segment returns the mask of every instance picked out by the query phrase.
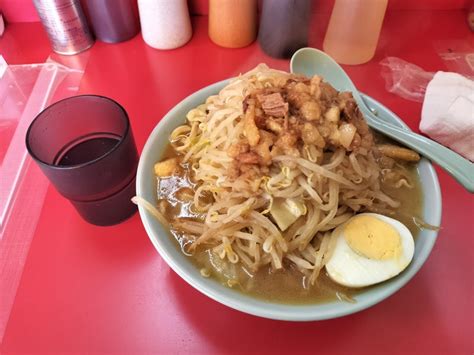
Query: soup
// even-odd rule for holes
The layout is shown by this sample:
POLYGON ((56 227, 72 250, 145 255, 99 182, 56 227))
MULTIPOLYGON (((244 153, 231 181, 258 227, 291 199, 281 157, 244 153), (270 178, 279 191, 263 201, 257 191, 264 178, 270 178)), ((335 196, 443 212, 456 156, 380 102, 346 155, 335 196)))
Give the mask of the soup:
MULTIPOLYGON (((248 272, 240 267, 234 267, 230 276, 222 271, 226 266, 206 249, 198 250, 192 255, 185 250, 188 242, 185 234, 175 230, 170 231, 176 241, 176 247, 186 254, 198 269, 208 276, 227 286, 260 299, 282 303, 297 304, 307 304, 337 300, 352 301, 352 297, 367 288, 357 289, 342 286, 332 281, 323 271, 315 285, 308 285, 307 276, 303 274, 293 266, 289 265, 283 270, 274 271, 268 266, 259 270, 250 277, 248 272), (237 278, 247 282, 228 284, 228 281, 237 278)), ((188 165, 177 174, 160 180, 157 184, 158 205, 165 214, 166 219, 171 221, 177 218, 195 218, 199 215, 192 211, 191 202, 180 199, 180 195, 192 193, 196 185, 190 181, 191 172, 188 165)), ((421 218, 422 204, 422 193, 416 166, 407 163, 406 167, 413 187, 395 188, 389 184, 384 184, 384 188, 390 195, 402 203, 392 216, 406 225, 416 239, 420 229, 413 217, 421 218)), ((178 157, 179 156, 170 144, 163 155, 162 160, 178 157)), ((376 140, 385 143, 390 141, 376 134, 376 140)))
POLYGON ((189 256, 204 277, 211 277, 228 286, 259 298, 285 303, 313 303, 337 298, 350 301, 359 288, 348 288, 332 281, 324 269, 335 248, 333 231, 361 212, 372 212, 393 217, 406 225, 414 236, 418 233, 414 217, 421 217, 421 192, 414 162, 420 158, 416 153, 394 145, 372 134, 356 105, 351 93, 339 93, 319 77, 307 78, 273 70, 263 66, 236 78, 217 95, 209 97, 205 103, 190 111, 185 124, 176 128, 170 136, 170 146, 156 166, 158 203, 155 215, 170 224, 170 229, 183 253, 189 256))

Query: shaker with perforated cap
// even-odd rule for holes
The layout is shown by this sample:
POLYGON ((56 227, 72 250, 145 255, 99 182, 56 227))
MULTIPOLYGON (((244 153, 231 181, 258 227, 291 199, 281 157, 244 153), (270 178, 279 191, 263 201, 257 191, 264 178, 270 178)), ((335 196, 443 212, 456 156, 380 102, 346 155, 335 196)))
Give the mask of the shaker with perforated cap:
POLYGON ((153 48, 165 50, 177 48, 187 43, 192 38, 192 28, 189 14, 188 5, 186 0, 138 0, 138 5, 142 36, 146 44, 153 48))

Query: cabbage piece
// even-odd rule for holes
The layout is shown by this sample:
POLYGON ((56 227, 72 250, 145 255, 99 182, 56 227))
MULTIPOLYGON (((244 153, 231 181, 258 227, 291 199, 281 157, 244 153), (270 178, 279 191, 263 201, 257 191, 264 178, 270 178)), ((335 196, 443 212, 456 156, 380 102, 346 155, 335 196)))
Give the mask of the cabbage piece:
POLYGON ((281 231, 284 231, 292 224, 301 216, 306 214, 307 210, 305 205, 303 201, 299 199, 291 199, 275 198, 271 207, 270 212, 271 215, 281 231))

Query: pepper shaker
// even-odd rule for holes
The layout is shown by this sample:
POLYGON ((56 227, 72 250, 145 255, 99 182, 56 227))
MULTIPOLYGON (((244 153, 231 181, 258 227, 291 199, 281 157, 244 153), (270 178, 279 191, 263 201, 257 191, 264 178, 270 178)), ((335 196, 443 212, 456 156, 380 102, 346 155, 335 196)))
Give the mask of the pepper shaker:
POLYGON ((157 49, 173 49, 181 46, 188 42, 192 35, 191 23, 186 0, 138 0, 138 4, 143 40, 150 46, 157 49))

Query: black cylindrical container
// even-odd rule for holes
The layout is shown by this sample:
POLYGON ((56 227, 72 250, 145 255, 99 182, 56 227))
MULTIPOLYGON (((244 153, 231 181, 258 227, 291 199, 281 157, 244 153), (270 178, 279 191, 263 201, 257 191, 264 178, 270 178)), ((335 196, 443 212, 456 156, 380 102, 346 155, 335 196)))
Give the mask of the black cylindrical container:
POLYGON ((98 40, 109 43, 115 43, 124 41, 133 37, 138 33, 140 28, 138 16, 137 1, 129 0, 82 0, 85 10, 95 35, 98 40))
POLYGON ((308 36, 311 8, 311 0, 264 0, 260 22, 258 40, 264 52, 273 57, 280 58, 290 58, 295 51, 308 45, 308 36))

